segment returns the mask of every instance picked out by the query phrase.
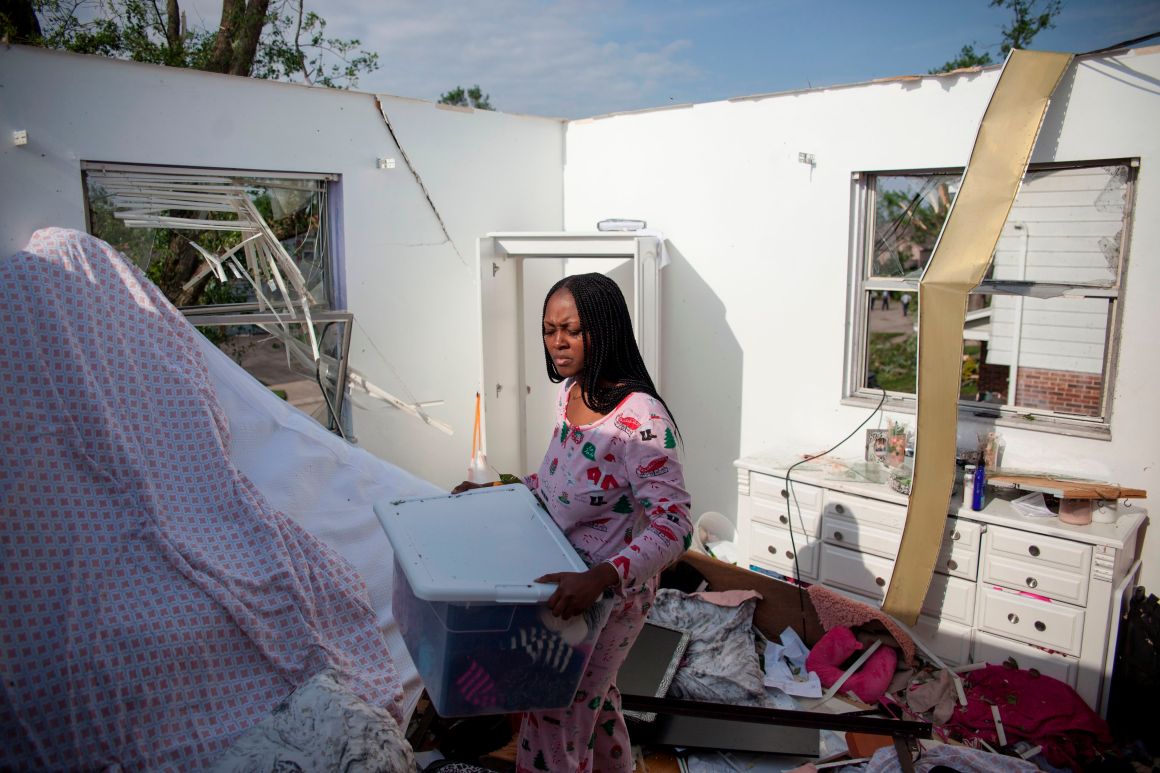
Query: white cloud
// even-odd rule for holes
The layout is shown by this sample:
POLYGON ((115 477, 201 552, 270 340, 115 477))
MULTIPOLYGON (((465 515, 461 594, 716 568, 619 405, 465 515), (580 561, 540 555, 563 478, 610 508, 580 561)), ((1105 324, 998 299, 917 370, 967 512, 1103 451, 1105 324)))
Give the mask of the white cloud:
MULTIPOLYGON (((703 78, 703 73, 684 58, 692 45, 688 40, 663 36, 663 25, 633 9, 626 0, 487 0, 307 0, 306 7, 327 20, 327 36, 360 39, 362 48, 379 53, 379 70, 359 78, 358 89, 432 100, 454 87, 479 85, 499 110, 540 115, 578 117, 667 103, 666 91, 703 78)), ((182 0, 191 24, 215 27, 220 13, 220 0, 182 0)))

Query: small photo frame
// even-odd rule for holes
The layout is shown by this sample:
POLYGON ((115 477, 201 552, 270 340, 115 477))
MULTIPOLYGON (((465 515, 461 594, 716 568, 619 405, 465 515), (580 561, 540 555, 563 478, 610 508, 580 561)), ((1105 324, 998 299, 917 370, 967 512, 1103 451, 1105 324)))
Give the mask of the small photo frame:
POLYGON ((865 459, 868 462, 876 461, 886 465, 889 451, 889 429, 867 429, 866 434, 865 459))

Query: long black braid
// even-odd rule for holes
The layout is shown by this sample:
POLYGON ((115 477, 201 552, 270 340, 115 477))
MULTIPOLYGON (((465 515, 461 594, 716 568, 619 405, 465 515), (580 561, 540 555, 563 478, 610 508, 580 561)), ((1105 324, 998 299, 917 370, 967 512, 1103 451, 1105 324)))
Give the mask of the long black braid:
MULTIPOLYGON (((644 363, 633 334, 631 319, 624 296, 614 281, 601 273, 588 273, 565 277, 552 286, 545 297, 542 319, 546 312, 549 299, 560 289, 569 289, 574 299, 584 337, 584 365, 579 377, 584 404, 595 413, 608 414, 632 392, 642 392, 654 397, 664 406, 680 436, 672 411, 658 393, 644 363)), ((544 349, 548 378, 557 384, 565 379, 557 370, 546 344, 544 349)))

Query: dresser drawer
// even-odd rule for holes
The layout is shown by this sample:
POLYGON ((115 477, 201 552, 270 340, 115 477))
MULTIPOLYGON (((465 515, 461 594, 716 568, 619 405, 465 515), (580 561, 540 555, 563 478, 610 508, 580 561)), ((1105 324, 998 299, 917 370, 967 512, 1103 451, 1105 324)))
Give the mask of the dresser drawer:
POLYGON ((1034 669, 1040 673, 1066 683, 1075 688, 1078 671, 1078 661, 1070 656, 1047 652, 1027 644, 1000 637, 983 631, 976 631, 974 639, 974 648, 972 662, 982 662, 998 665, 1004 664, 1011 657, 1018 668, 1027 670, 1034 669))
POLYGON ((979 556, 978 547, 944 541, 935 566, 935 571, 974 582, 977 578, 978 574, 979 556))
POLYGON ((885 558, 855 551, 829 544, 823 544, 821 552, 821 580, 824 584, 846 589, 874 599, 875 605, 880 605, 884 597, 893 569, 893 561, 885 558))
POLYGON ((1086 573, 1081 575, 1073 571, 1063 571, 1050 566, 996 552, 987 557, 984 572, 984 581, 996 583, 1012 589, 1021 590, 1082 606, 1087 603, 1088 585, 1086 573))
POLYGON ((1038 599, 1016 592, 988 585, 983 588, 979 595, 978 627, 999 635, 1034 644, 1067 654, 1078 655, 1081 647, 1085 611, 1060 603, 1038 599))
MULTIPOLYGON (((844 589, 872 599, 877 607, 883 601, 894 567, 894 560, 858 552, 827 544, 822 544, 821 581, 825 584, 844 589)), ((969 625, 973 620, 976 591, 975 584, 964 580, 935 573, 922 606, 922 613, 969 625)))
POLYGON ((801 533, 817 538, 820 528, 821 489, 804 484, 793 483, 794 498, 788 505, 780 492, 784 490, 784 481, 774 478, 754 473, 751 478, 750 495, 741 495, 739 506, 750 519, 786 529, 792 524, 795 535, 801 533))
POLYGON ((945 619, 940 620, 925 614, 920 615, 914 627, 915 632, 923 642, 938 658, 951 665, 960 665, 970 662, 973 632, 969 626, 949 621, 945 619))
POLYGON ((788 499, 804 509, 820 510, 822 503, 822 488, 799 482, 791 477, 792 498, 787 497, 787 487, 785 478, 758 473, 751 473, 750 484, 751 495, 757 498, 778 502, 784 502, 788 499))
POLYGON ((849 495, 839 492, 827 491, 825 494, 823 512, 827 517, 831 515, 853 520, 862 525, 872 525, 885 529, 901 532, 905 524, 907 507, 849 495))
MULTIPOLYGON (((947 663, 955 665, 968 663, 969 659, 974 631, 968 626, 945 620, 941 620, 926 614, 921 614, 913 628, 922 639, 923 643, 939 658, 947 663)), ((875 608, 880 608, 880 602, 866 596, 840 588, 836 588, 845 596, 875 608)))
MULTIPOLYGON (((943 620, 955 621, 969 626, 973 624, 976 599, 976 584, 960 578, 935 573, 923 603, 922 612, 943 620)), ((956 662, 967 662, 961 659, 956 662)))
POLYGON ((811 581, 816 579, 820 543, 814 538, 795 533, 792 540, 789 531, 754 522, 751 526, 749 543, 750 547, 750 559, 785 575, 811 581), (794 560, 795 552, 797 557, 796 571, 794 560))
POLYGON ((954 517, 948 517, 945 528, 944 545, 950 544, 954 547, 962 548, 967 547, 973 548, 977 554, 981 540, 982 528, 981 524, 954 517))
POLYGON ((987 531, 985 541, 990 545, 984 552, 989 555, 1004 556, 1023 563, 1026 567, 1041 566, 1078 574, 1086 582, 1090 567, 1092 549, 1090 545, 1028 532, 1000 527, 992 527, 987 531))
POLYGON ((827 505, 827 511, 823 521, 822 537, 825 541, 852 549, 864 551, 888 558, 892 558, 897 555, 902 535, 901 531, 883 527, 873 522, 868 522, 837 514, 827 505))

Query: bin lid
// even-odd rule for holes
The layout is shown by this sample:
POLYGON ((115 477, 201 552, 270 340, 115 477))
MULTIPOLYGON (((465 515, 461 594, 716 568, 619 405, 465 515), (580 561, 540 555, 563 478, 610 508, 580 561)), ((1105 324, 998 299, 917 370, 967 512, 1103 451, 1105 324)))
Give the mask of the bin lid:
POLYGON ((478 602, 527 604, 547 601, 556 586, 533 583, 534 579, 551 572, 583 572, 588 568, 532 493, 522 483, 469 490, 465 493, 404 500, 384 500, 374 504, 374 510, 394 548, 395 560, 405 574, 415 596, 423 600, 455 603, 478 602))

